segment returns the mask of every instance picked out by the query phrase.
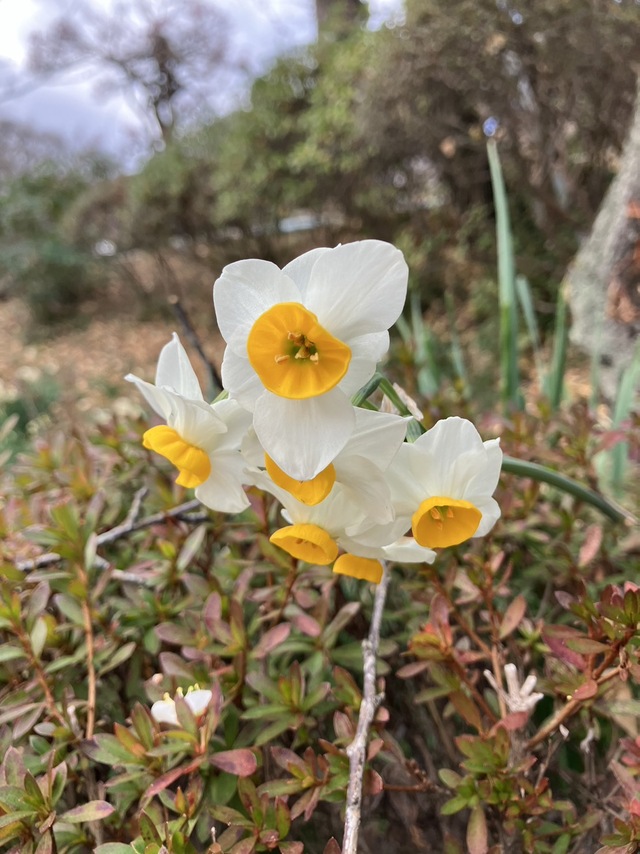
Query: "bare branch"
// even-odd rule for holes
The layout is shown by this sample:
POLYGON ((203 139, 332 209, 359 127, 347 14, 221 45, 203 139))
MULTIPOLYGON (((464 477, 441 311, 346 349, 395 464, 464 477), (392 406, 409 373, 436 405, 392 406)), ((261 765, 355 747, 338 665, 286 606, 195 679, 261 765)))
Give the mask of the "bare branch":
POLYGON ((363 694, 355 737, 347 748, 350 768, 342 854, 357 854, 359 831, 361 820, 361 808, 363 781, 366 761, 368 734, 378 708, 384 697, 383 692, 376 692, 376 662, 380 639, 380 627, 390 579, 387 567, 383 562, 383 576, 375 591, 373 613, 368 637, 362 642, 363 654, 363 694))

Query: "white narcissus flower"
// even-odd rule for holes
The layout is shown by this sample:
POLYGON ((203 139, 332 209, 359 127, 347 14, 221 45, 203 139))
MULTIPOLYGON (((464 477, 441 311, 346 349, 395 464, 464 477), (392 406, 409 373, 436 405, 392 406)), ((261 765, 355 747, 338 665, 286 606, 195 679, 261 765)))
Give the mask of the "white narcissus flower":
POLYGON ((214 287, 214 302, 219 329, 227 343, 222 369, 223 382, 230 395, 253 414, 253 424, 260 443, 271 458, 289 477, 302 481, 310 480, 327 467, 344 447, 355 428, 355 414, 349 398, 373 375, 377 363, 389 347, 388 329, 399 316, 406 297, 408 270, 401 252, 389 244, 374 239, 309 251, 281 269, 263 260, 244 260, 226 266, 214 287))
POLYGON ((206 506, 222 512, 237 513, 247 508, 249 503, 242 486, 245 481, 245 463, 239 451, 240 445, 251 423, 251 416, 233 400, 222 400, 210 405, 204 400, 197 377, 175 332, 172 341, 162 349, 158 362, 155 386, 129 373, 125 378, 136 385, 154 411, 163 418, 166 424, 153 427, 145 432, 143 442, 145 446, 167 458, 180 471, 176 483, 188 488, 195 488, 195 495, 206 506))
POLYGON ((389 487, 383 473, 391 462, 404 440, 407 427, 406 419, 393 414, 355 408, 355 429, 345 446, 328 466, 309 481, 300 481, 290 477, 264 452, 254 432, 250 431, 242 449, 244 456, 255 467, 266 468, 266 472, 275 484, 290 493, 297 500, 306 505, 317 505, 330 494, 335 485, 340 485, 358 510, 367 515, 373 522, 384 524, 392 521, 395 515, 389 487))
MULTIPOLYGON (((183 697, 185 702, 195 717, 197 718, 202 715, 209 705, 212 698, 212 691, 201 689, 197 684, 188 689, 185 695, 180 687, 176 693, 178 696, 183 697)), ((179 723, 177 715, 175 699, 167 693, 163 696, 163 700, 157 701, 153 704, 150 711, 152 716, 157 723, 162 723, 177 727, 179 723)))
POLYGON ((387 472, 398 516, 410 518, 413 534, 418 544, 428 548, 442 548, 459 544, 472 537, 484 536, 500 517, 500 508, 492 496, 498 482, 502 461, 498 438, 483 442, 472 422, 458 417, 452 417, 438 422, 415 442, 401 447, 387 472))
POLYGON ((297 559, 313 564, 326 566, 332 564, 334 572, 377 583, 382 577, 381 560, 388 559, 407 562, 434 562, 435 552, 418 547, 413 540, 401 537, 407 526, 406 520, 399 519, 384 525, 376 524, 355 505, 348 491, 341 484, 336 484, 327 498, 317 505, 302 504, 286 491, 273 483, 265 472, 256 472, 254 482, 278 498, 285 508, 283 515, 290 524, 274 532, 270 538, 271 542, 297 559))

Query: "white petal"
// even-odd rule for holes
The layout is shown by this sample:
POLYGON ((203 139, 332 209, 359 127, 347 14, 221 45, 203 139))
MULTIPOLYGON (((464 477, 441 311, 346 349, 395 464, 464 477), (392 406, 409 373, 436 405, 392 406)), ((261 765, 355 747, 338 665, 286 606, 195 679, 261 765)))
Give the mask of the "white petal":
POLYGON ((172 700, 162 700, 154 703, 150 710, 152 717, 159 723, 165 723, 174 726, 178 726, 178 721, 175 706, 175 702, 172 700))
POLYGON ((352 354, 348 370, 339 386, 345 393, 351 396, 363 386, 373 375, 377 365, 389 348, 389 333, 385 331, 357 337, 349 342, 352 354))
POLYGON ((354 432, 341 455, 358 455, 372 460, 379 469, 385 470, 393 459, 404 440, 409 419, 390 413, 386 413, 355 408, 356 425, 354 432))
POLYGON ((464 486, 482 465, 486 455, 483 443, 475 427, 470 421, 457 417, 452 417, 439 421, 414 443, 414 447, 423 455, 428 469, 427 473, 420 472, 416 475, 423 481, 428 495, 444 495, 454 497, 463 497, 464 486))
POLYGON ((385 472, 385 476, 391 490, 392 498, 396 512, 400 516, 411 516, 422 502, 428 496, 424 487, 419 464, 425 459, 417 450, 414 444, 402 444, 398 450, 396 455, 385 472))
POLYGON ((478 491, 482 491, 484 494, 491 495, 497 487, 502 467, 503 455, 500 445, 500 438, 484 441, 484 446, 486 454, 484 467, 480 476, 476 479, 471 480, 468 485, 467 490, 468 494, 473 494, 478 491))
POLYGON ((312 266, 304 303, 317 315, 320 323, 338 338, 348 343, 350 339, 365 334, 387 330, 397 319, 405 303, 408 275, 408 269, 402 253, 390 244, 375 240, 364 240, 337 247, 320 255, 312 266))
POLYGON ((201 689, 197 689, 186 694, 184 697, 186 703, 196 717, 203 713, 211 701, 212 693, 210 690, 201 689))
POLYGON ((384 556, 389 560, 400 563, 418 563, 425 562, 430 564, 434 562, 437 556, 436 552, 430 549, 421 546, 411 537, 402 537, 394 543, 383 548, 384 556))
POLYGON ((246 357, 240 357, 227 346, 221 368, 221 375, 224 388, 228 391, 231 397, 235 399, 245 408, 252 412, 256 401, 265 389, 262 383, 246 357))
POLYGON ((336 459, 335 464, 337 480, 343 485, 345 492, 354 504, 372 520, 379 524, 384 524, 393 520, 395 514, 391 500, 390 489, 380 469, 367 458, 353 455, 336 459))
POLYGON ((252 420, 251 414, 236 401, 229 399, 225 399, 211 404, 212 411, 225 425, 227 429, 216 441, 216 451, 239 451, 246 435, 251 428, 252 420))
POLYGON ((173 406, 171 394, 139 378, 132 374, 127 374, 124 380, 134 383, 144 397, 151 408, 167 422, 170 418, 173 406))
POLYGON ((295 479, 310 480, 330 463, 345 445, 354 429, 355 421, 354 409, 349 400, 339 389, 335 388, 325 394, 304 400, 289 400, 264 391, 256 404, 254 415, 254 428, 264 449, 282 470, 295 479))
POLYGON ((256 468, 263 468, 265 465, 265 453, 263 448, 258 439, 254 429, 250 429, 246 434, 241 445, 241 453, 249 465, 256 468))
POLYGON ((229 513, 240 513, 250 505, 242 485, 250 479, 245 476, 245 462, 239 453, 228 452, 211 456, 212 471, 210 477, 202 484, 196 488, 195 495, 205 506, 217 511, 229 513))
POLYGON ((332 251, 328 248, 317 247, 307 252, 292 261, 283 268, 282 272, 290 278, 296 285, 300 291, 301 295, 304 300, 312 269, 321 254, 332 251))
POLYGON ((227 432, 227 428, 223 421, 215 414, 210 405, 202 401, 187 400, 176 394, 168 393, 172 401, 172 410, 167 422, 185 441, 207 451, 217 446, 218 435, 227 432))
POLYGON ((486 535, 493 527, 502 514, 499 506, 496 501, 491 496, 480 501, 476 504, 477 508, 482 512, 482 518, 474 537, 478 537, 486 535))
POLYGON ((186 398, 196 400, 203 400, 200 384, 186 352, 177 334, 173 333, 172 341, 165 345, 161 351, 158 361, 155 384, 159 387, 166 387, 171 389, 186 398))
POLYGON ((227 343, 238 355, 246 356, 246 339, 253 325, 259 316, 276 303, 285 302, 301 302, 301 295, 295 284, 273 263, 255 259, 234 262, 224 268, 221 276, 214 285, 214 304, 218 326, 223 337, 227 343))

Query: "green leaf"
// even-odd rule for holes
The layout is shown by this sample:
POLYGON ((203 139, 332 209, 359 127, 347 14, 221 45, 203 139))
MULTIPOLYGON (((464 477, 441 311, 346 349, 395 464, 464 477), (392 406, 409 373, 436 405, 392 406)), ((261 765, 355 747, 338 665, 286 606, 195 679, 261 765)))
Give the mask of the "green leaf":
POLYGON ((94 854, 131 854, 136 850, 132 845, 128 845, 121 843, 106 843, 95 848, 94 854))
POLYGON ((144 764, 142 759, 129 751, 115 736, 108 734, 100 734, 95 736, 90 740, 86 740, 81 743, 81 747, 84 753, 94 760, 100 762, 110 765, 137 764, 144 764))
POLYGON ((99 668, 97 675, 102 676, 114 669, 129 659, 135 650, 136 648, 136 643, 132 641, 121 646, 116 652, 109 656, 106 662, 99 668))
POLYGON ((556 471, 536 463, 514 459, 507 456, 503 456, 502 471, 522 477, 527 477, 533 480, 546 483, 559 489, 592 506, 615 522, 629 521, 635 522, 633 515, 623 509, 616 506, 599 494, 566 476, 556 471))
POLYGON ((503 405, 521 409, 521 398, 519 384, 517 335, 518 329, 516 302, 515 262, 506 192, 496 142, 489 139, 487 147, 496 218, 496 228, 498 252, 498 267, 500 322, 501 386, 503 405))
POLYGON ((460 796, 459 795, 444 803, 440 811, 442 815, 452 815, 468 807, 468 801, 466 797, 460 796))
POLYGON ((23 650, 8 643, 0 646, 0 663, 26 657, 23 650))

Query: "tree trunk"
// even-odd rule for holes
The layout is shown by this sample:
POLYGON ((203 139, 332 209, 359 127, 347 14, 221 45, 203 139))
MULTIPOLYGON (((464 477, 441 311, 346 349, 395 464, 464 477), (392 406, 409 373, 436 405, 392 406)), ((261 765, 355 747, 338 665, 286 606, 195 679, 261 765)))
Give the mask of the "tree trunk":
POLYGON ((568 286, 573 319, 571 333, 571 340, 601 362, 599 374, 601 391, 610 399, 615 398, 620 373, 631 361, 640 332, 640 79, 629 134, 620 158, 619 169, 604 199, 589 236, 580 249, 566 275, 565 282, 568 286))

